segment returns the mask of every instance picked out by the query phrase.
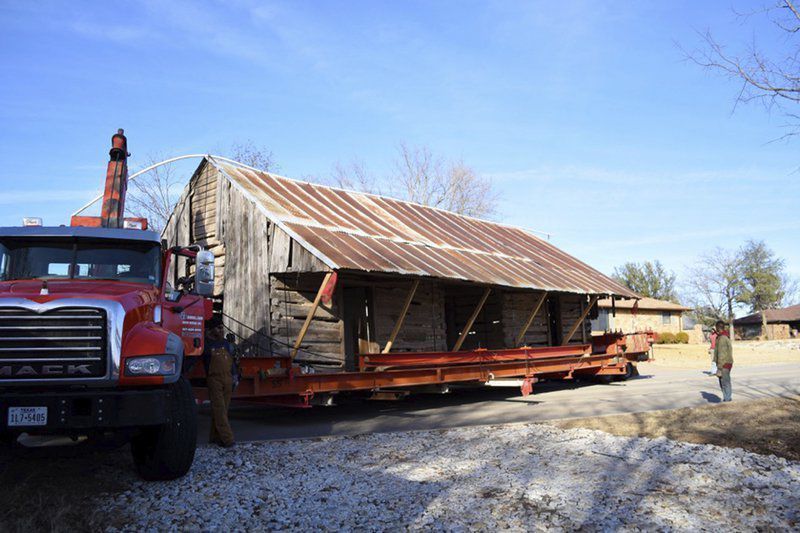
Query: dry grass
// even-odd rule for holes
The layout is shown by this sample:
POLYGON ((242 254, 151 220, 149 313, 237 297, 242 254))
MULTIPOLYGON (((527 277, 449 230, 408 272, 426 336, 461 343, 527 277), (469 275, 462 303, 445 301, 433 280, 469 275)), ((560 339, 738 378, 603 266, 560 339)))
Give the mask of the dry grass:
POLYGON ((589 418, 552 421, 553 425, 563 428, 585 428, 599 430, 620 436, 663 437, 688 442, 740 448, 759 454, 772 454, 800 462, 800 397, 784 398, 772 398, 716 404, 701 407, 589 418))
MULTIPOLYGON (((800 340, 792 340, 790 341, 738 341, 734 343, 734 361, 736 366, 745 366, 778 363, 800 363, 800 340)), ((684 345, 654 345, 654 364, 665 366, 698 369, 705 369, 710 366, 709 345, 705 344, 688 344, 684 345)))

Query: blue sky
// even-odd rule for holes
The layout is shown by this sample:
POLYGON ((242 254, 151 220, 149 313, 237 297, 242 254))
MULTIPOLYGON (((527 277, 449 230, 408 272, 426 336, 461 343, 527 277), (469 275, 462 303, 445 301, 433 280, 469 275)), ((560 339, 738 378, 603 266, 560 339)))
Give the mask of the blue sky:
MULTIPOLYGON (((730 7, 747 8, 747 3, 674 1, 670 2, 224 2, 13 2, 0 2, 0 225, 18 225, 23 216, 43 216, 47 224, 67 223, 69 214, 97 193, 101 185, 110 136, 118 127, 126 128, 134 168, 151 156, 211 151, 223 154, 230 143, 251 140, 272 150, 284 176, 328 176, 336 162, 360 158, 373 172, 388 172, 398 143, 425 144, 444 157, 461 158, 494 180, 503 198, 498 216, 501 221, 552 233, 554 243, 607 273, 622 262, 658 259, 680 275, 703 252, 715 246, 737 247, 747 239, 763 239, 785 260, 791 273, 800 277, 800 183, 798 142, 771 142, 783 133, 784 118, 757 105, 733 106, 739 85, 686 62, 677 43, 691 50, 700 44, 696 31, 711 28, 720 41, 745 44, 756 40, 770 50, 786 44, 769 38, 773 30, 757 17, 742 24, 730 7)), ((189 176, 193 165, 180 168, 189 176)))

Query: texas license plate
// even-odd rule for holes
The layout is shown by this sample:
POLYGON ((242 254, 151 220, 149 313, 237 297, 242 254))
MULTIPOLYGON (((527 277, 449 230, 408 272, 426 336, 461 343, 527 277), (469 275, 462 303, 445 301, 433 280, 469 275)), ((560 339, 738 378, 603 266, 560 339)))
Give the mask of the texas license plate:
POLYGON ((45 426, 47 423, 47 407, 9 407, 8 414, 8 426, 45 426))

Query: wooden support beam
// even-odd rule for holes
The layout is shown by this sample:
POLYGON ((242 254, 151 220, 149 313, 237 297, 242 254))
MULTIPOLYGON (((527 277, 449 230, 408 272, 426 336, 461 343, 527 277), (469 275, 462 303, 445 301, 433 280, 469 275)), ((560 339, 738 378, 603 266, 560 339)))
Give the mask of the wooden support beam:
POLYGON ((576 322, 572 327, 562 343, 562 345, 566 345, 569 342, 585 319, 588 314, 599 298, 600 297, 596 295, 591 298, 589 305, 585 308, 576 322))
POLYGON ((515 346, 520 346, 524 337, 544 303, 547 297, 548 293, 546 290, 542 294, 536 305, 534 307, 530 315, 524 324, 519 333, 517 337, 515 342, 515 346))
POLYGON ((419 279, 413 281, 412 285, 407 295, 400 314, 398 318, 387 342, 381 353, 389 353, 394 342, 404 322, 407 313, 419 284, 419 279))
POLYGON ((458 351, 461 347, 467 336, 473 324, 483 307, 491 292, 491 288, 487 286, 478 304, 463 329, 459 338, 451 351, 454 352, 458 351))
POLYGON ((291 355, 291 359, 295 358, 305 336, 310 326, 311 322, 320 303, 328 283, 333 275, 333 272, 327 272, 319 288, 314 301, 295 342, 291 355))

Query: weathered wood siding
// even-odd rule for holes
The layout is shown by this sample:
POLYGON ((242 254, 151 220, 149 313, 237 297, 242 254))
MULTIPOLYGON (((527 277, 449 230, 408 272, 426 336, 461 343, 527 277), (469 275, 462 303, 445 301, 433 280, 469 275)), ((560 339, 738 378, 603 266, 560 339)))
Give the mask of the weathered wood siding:
MULTIPOLYGON (((587 297, 583 295, 559 294, 560 302, 562 329, 562 338, 565 339, 569 332, 588 304, 587 297)), ((589 320, 585 319, 575 333, 568 344, 579 344, 589 342, 591 338, 591 325, 589 320)))
MULTIPOLYGON (((269 341, 270 335, 286 343, 285 332, 298 331, 310 306, 323 275, 312 289, 306 285, 314 280, 304 278, 299 290, 281 283, 274 287, 277 278, 271 274, 285 272, 319 272, 328 270, 326 266, 299 245, 288 235, 269 221, 253 202, 211 165, 203 163, 195 173, 181 196, 163 233, 170 246, 198 243, 215 254, 215 296, 222 297, 226 326, 242 340, 246 352, 251 355, 267 355, 271 353, 287 353, 286 345, 269 341), (278 307, 285 310, 287 301, 291 304, 289 314, 276 311, 278 307)), ((306 337, 305 347, 314 346, 327 356, 335 354, 337 361, 341 361, 341 333, 334 337, 329 330, 341 327, 324 309, 319 308, 306 337)), ((179 260, 177 267, 178 275, 185 275, 184 260, 179 260)), ((175 279, 175 263, 171 269, 171 279, 175 279)), ((294 332, 289 342, 293 343, 296 336, 294 332)), ((298 360, 307 356, 301 352, 298 360)))
MULTIPOLYGON (((277 341, 274 348, 276 353, 286 354, 289 349, 287 345, 293 345, 308 314, 324 277, 323 273, 295 273, 269 276, 271 280, 270 305, 270 321, 272 334, 277 341)), ((340 366, 344 366, 343 339, 343 327, 338 299, 334 297, 329 305, 321 303, 318 307, 298 354, 298 360, 310 360, 340 366)))
MULTIPOLYGON (((480 348, 496 349, 504 347, 502 325, 502 288, 493 288, 482 308, 472 325, 470 332, 461 346, 461 350, 480 348)), ((445 319, 447 326, 447 344, 449 350, 453 348, 461 332, 479 303, 484 291, 484 287, 449 285, 446 290, 445 319)))
MULTIPOLYGON (((199 244, 213 252, 215 256, 215 295, 221 295, 225 261, 224 247, 220 243, 217 230, 217 190, 220 185, 220 178, 216 169, 204 162, 193 175, 180 197, 162 234, 169 246, 183 246, 191 244, 199 244)), ((171 264, 170 279, 175 280, 175 270, 177 265, 178 275, 185 275, 184 258, 171 264)))
MULTIPOLYGON (((427 351, 445 351, 447 338, 444 319, 444 291, 440 284, 429 281, 420 283, 412 301, 400 331, 390 352, 427 351)), ((383 283, 374 287, 372 291, 376 340, 381 350, 385 346, 397 321, 411 286, 411 281, 400 280, 392 283, 383 283)))
MULTIPOLYGON (((519 333, 535 307, 541 298, 541 292, 530 292, 508 291, 503 294, 503 342, 505 347, 513 347, 519 333)), ((549 335, 547 307, 546 301, 539 310, 534 320, 528 329, 522 341, 522 345, 537 346, 547 346, 549 342, 549 335)))

